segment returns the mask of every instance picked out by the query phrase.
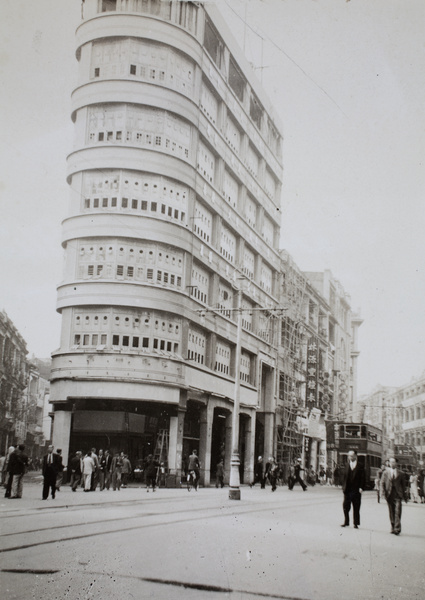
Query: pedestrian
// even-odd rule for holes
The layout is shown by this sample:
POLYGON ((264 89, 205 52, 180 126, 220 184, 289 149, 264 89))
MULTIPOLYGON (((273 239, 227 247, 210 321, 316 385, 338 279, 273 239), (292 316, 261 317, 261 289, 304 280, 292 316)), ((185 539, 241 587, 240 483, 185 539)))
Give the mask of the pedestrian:
POLYGON ((258 456, 258 458, 254 468, 254 479, 251 485, 252 488, 257 482, 260 483, 261 488, 264 489, 265 487, 264 466, 262 456, 258 456))
POLYGON ((344 518, 344 522, 340 527, 345 527, 349 526, 349 513, 352 505, 353 509, 353 524, 355 529, 358 529, 360 522, 360 517, 361 495, 365 486, 365 474, 363 466, 359 463, 356 451, 351 449, 348 453, 348 457, 347 463, 343 472, 342 483, 342 489, 344 496, 343 506, 344 518))
POLYGON ((122 451, 121 456, 123 462, 122 467, 122 486, 123 488, 127 488, 127 487, 132 470, 131 463, 129 459, 127 454, 124 454, 122 451))
POLYGON ((12 482, 11 494, 10 498, 22 498, 23 484, 23 478, 29 461, 28 457, 25 453, 25 446, 20 443, 10 457, 10 473, 13 477, 12 482))
POLYGON ((121 481, 122 467, 123 463, 120 454, 117 452, 112 460, 111 467, 111 474, 113 490, 115 491, 117 488, 120 492, 121 485, 121 481))
POLYGON ((402 502, 405 497, 406 480, 403 472, 397 468, 397 463, 395 457, 390 457, 390 466, 387 467, 381 478, 381 493, 386 499, 388 506, 391 525, 391 534, 399 535, 401 531, 402 502))
POLYGON ((195 448, 189 457, 188 464, 188 470, 189 476, 192 471, 195 475, 193 483, 193 487, 197 492, 200 478, 200 463, 199 458, 197 454, 197 450, 195 448))
POLYGON ((412 473, 410 477, 410 488, 411 498, 415 504, 419 502, 418 485, 418 474, 416 473, 412 473))
POLYGON ((216 467, 216 488, 220 487, 223 488, 224 486, 224 466, 223 461, 221 458, 216 467))
POLYGON ((325 466, 321 466, 319 470, 319 479, 320 485, 326 485, 326 471, 324 467, 325 466))
POLYGON ((149 487, 152 486, 152 491, 154 492, 156 491, 156 487, 157 471, 159 464, 154 458, 152 454, 149 454, 146 460, 145 465, 144 472, 146 488, 146 491, 149 492, 149 487))
POLYGON ((105 453, 105 480, 104 484, 106 489, 109 490, 110 488, 111 476, 111 472, 112 458, 113 460, 112 454, 108 451, 110 450, 106 450, 105 453))
POLYGON ((70 483, 72 492, 75 492, 81 480, 82 470, 82 451, 77 451, 75 455, 71 460, 70 466, 71 472, 71 479, 70 483))
POLYGON ((421 503, 425 502, 425 469, 420 469, 418 475, 418 492, 420 499, 421 503))
POLYGON ((341 470, 339 465, 337 464, 335 467, 333 474, 334 482, 335 487, 339 487, 340 483, 340 478, 341 470))
POLYGON ((293 467, 293 473, 289 479, 288 483, 288 487, 291 491, 297 481, 301 486, 304 492, 307 490, 307 486, 301 477, 301 471, 304 471, 302 464, 302 459, 299 457, 293 467))
POLYGON ((100 491, 103 491, 105 487, 106 464, 106 456, 103 451, 103 449, 99 449, 98 461, 99 465, 98 472, 98 479, 99 487, 100 491))
POLYGON ((266 466, 266 475, 268 478, 272 487, 271 491, 274 492, 276 489, 278 470, 278 466, 273 456, 271 456, 266 466))
POLYGON ((91 457, 94 463, 95 468, 94 469, 92 473, 90 491, 95 491, 97 486, 98 481, 99 467, 99 462, 98 457, 96 453, 96 448, 92 448, 91 451, 91 457))
POLYGON ((94 459, 92 455, 92 451, 88 451, 86 455, 83 460, 83 472, 84 488, 84 492, 95 491, 92 489, 93 483, 93 475, 96 469, 96 465, 94 459))
POLYGON ((3 455, 3 453, 0 457, 0 477, 1 483, 3 486, 4 482, 4 468, 6 460, 6 455, 3 455))
POLYGON ((166 485, 166 470, 165 463, 161 462, 159 466, 158 473, 158 487, 165 487, 166 485))
POLYGON ((13 476, 10 472, 10 458, 12 454, 15 450, 15 446, 11 445, 8 450, 5 461, 3 471, 3 478, 5 490, 5 498, 10 498, 13 478, 13 476))
POLYGON ((58 471, 56 479, 56 491, 59 491, 63 481, 63 473, 65 468, 63 464, 62 451, 62 449, 57 449, 56 453, 59 457, 60 460, 58 468, 58 471))
POLYGON ((42 497, 43 500, 47 500, 50 490, 52 499, 55 499, 56 485, 56 480, 59 470, 61 463, 61 458, 57 454, 53 452, 53 445, 49 445, 47 454, 43 457, 43 461, 42 472, 44 480, 43 484, 42 497))

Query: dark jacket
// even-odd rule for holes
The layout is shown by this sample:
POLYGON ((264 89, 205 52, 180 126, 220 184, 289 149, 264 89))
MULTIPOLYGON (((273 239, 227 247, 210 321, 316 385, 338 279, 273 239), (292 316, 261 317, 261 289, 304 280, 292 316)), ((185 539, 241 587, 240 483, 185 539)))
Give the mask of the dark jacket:
POLYGON ((74 456, 71 460, 70 466, 71 468, 71 472, 72 472, 78 475, 81 475, 81 458, 78 456, 74 456))
POLYGON ((11 475, 20 475, 25 473, 25 469, 28 462, 28 456, 18 449, 16 449, 10 456, 8 470, 11 475))
POLYGON ((52 461, 50 465, 48 462, 48 454, 43 457, 42 473, 44 477, 48 471, 56 473, 56 474, 62 470, 63 470, 62 457, 56 453, 52 453, 52 461))
POLYGON ((358 493, 360 489, 365 490, 365 474, 363 466, 357 461, 356 468, 352 470, 348 461, 343 472, 342 485, 342 489, 344 494, 352 492, 356 492, 358 493))

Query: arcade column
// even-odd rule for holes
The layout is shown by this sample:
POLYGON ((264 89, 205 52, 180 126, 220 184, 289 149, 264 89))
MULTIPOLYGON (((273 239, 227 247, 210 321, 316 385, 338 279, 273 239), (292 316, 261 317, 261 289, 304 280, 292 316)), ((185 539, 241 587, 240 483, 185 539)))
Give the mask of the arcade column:
POLYGON ((206 407, 202 408, 200 414, 200 439, 199 456, 201 464, 201 482, 203 478, 203 486, 210 486, 211 453, 212 435, 212 430, 215 404, 210 400, 206 407))
POLYGON ((54 447, 54 451, 59 448, 62 448, 63 463, 65 466, 68 464, 71 427, 72 412, 69 410, 55 410, 54 414, 53 427, 52 443, 54 447))

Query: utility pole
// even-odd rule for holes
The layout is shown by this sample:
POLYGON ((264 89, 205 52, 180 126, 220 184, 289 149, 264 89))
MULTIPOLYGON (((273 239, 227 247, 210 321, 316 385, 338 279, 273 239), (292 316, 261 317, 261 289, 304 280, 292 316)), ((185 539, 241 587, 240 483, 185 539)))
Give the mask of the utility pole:
POLYGON ((241 349, 242 321, 242 290, 238 289, 237 316, 237 335, 236 342, 235 373, 234 400, 232 416, 232 450, 230 466, 229 493, 229 499, 240 500, 241 496, 240 487, 240 474, 239 470, 240 466, 239 447, 239 423, 240 401, 240 371, 241 349))

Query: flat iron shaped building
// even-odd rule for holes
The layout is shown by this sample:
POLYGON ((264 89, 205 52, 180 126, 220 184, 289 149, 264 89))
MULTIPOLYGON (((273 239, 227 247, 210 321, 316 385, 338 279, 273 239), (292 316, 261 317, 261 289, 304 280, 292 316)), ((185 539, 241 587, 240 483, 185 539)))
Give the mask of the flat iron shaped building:
POLYGON ((170 473, 179 476, 186 457, 196 448, 201 456, 203 482, 208 486, 218 460, 223 456, 228 476, 231 450, 231 417, 236 376, 239 372, 241 387, 240 442, 242 480, 250 481, 256 448, 272 450, 277 349, 263 312, 250 309, 278 306, 281 171, 281 128, 250 67, 215 7, 189 2, 146 0, 86 0, 77 34, 78 81, 72 95, 72 118, 75 125, 74 147, 68 157, 69 213, 63 222, 64 278, 58 289, 57 310, 62 314, 61 347, 53 353, 51 400, 54 406, 53 444, 62 446, 64 455, 93 447, 127 452, 134 463, 153 452, 166 462, 170 473), (238 289, 242 289, 243 310, 240 365, 235 365, 238 289))

